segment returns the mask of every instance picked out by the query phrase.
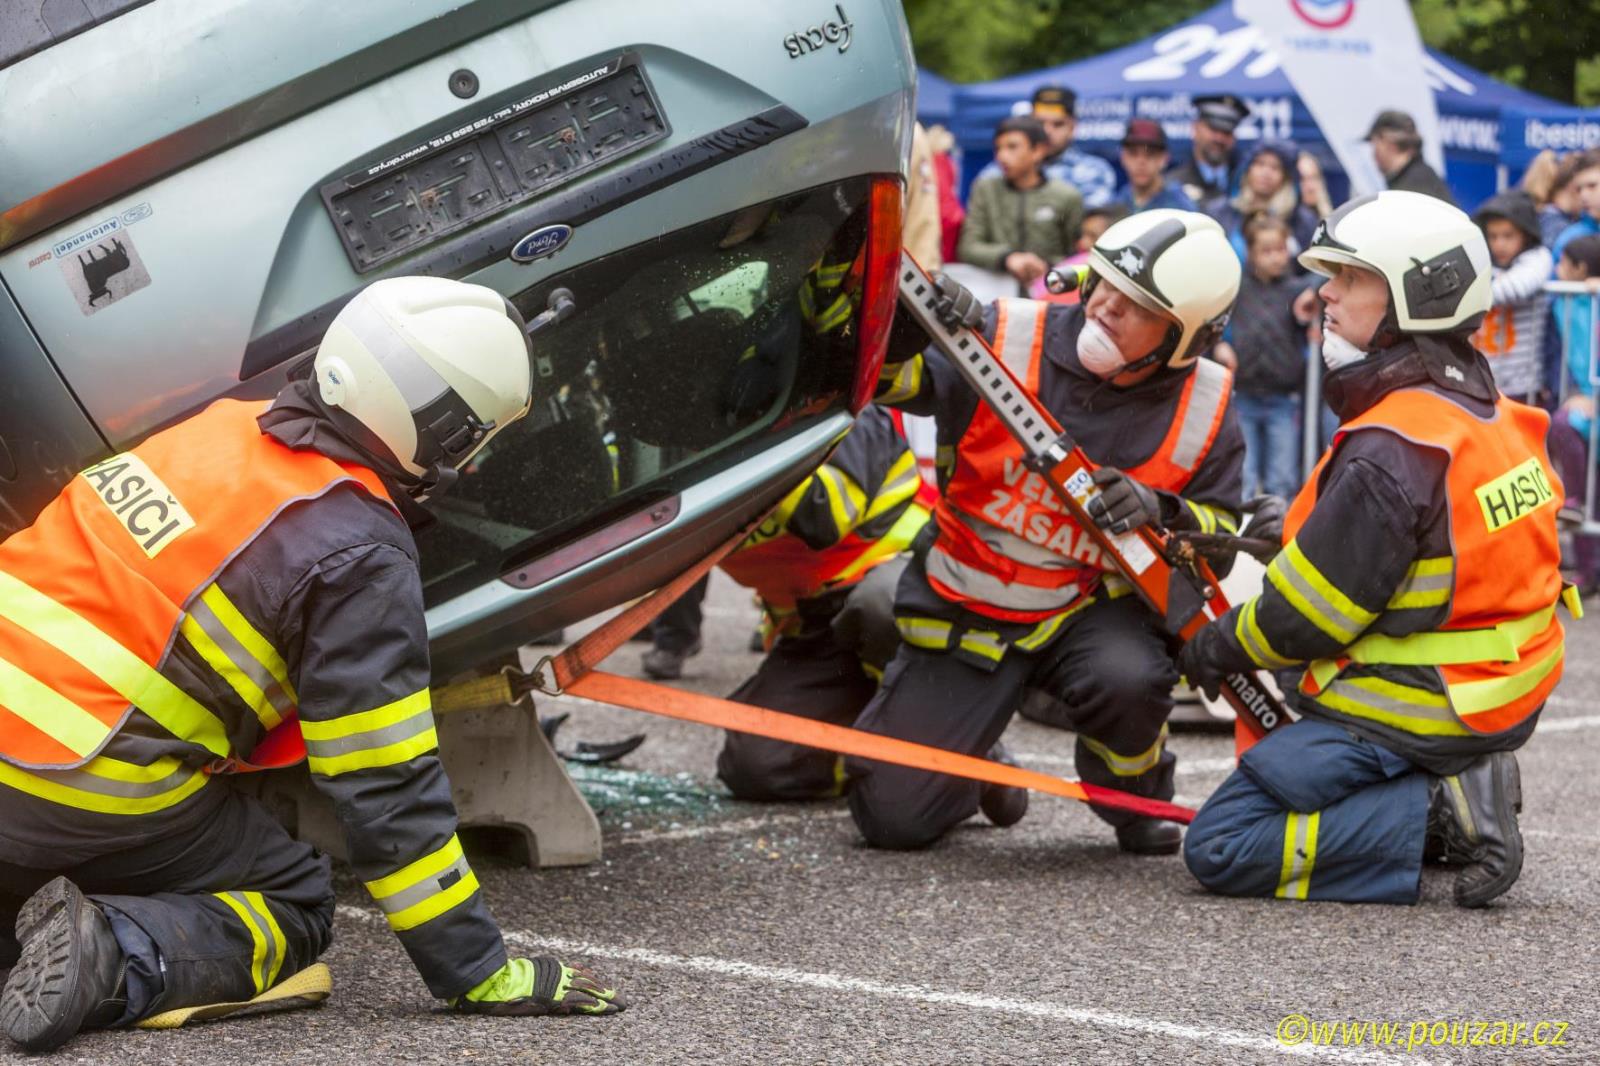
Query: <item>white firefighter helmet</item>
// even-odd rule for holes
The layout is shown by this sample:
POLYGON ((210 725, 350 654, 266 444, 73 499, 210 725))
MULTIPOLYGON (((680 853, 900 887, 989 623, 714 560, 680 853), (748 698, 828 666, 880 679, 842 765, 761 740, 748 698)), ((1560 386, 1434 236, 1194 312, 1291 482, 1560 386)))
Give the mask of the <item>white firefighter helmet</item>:
POLYGON ((1090 250, 1089 262, 1094 272, 1143 307, 1174 322, 1177 336, 1160 350, 1167 350, 1166 365, 1176 368, 1188 366, 1219 338, 1240 288, 1241 272, 1239 261, 1220 225, 1213 219, 1197 212, 1169 209, 1156 209, 1137 213, 1110 226, 1090 250))
POLYGON ((322 402, 348 414, 382 443, 408 473, 422 477, 437 468, 457 470, 496 433, 529 411, 531 400, 531 349, 520 314, 494 289, 443 278, 414 276, 380 280, 366 287, 339 312, 325 334, 314 359, 314 375, 322 402))
POLYGON ((1414 192, 1390 190, 1349 201, 1319 224, 1310 246, 1298 258, 1304 267, 1331 277, 1347 264, 1366 269, 1383 277, 1389 288, 1393 318, 1401 333, 1441 333, 1472 327, 1491 307, 1491 258, 1482 232, 1463 211, 1434 197, 1414 192))

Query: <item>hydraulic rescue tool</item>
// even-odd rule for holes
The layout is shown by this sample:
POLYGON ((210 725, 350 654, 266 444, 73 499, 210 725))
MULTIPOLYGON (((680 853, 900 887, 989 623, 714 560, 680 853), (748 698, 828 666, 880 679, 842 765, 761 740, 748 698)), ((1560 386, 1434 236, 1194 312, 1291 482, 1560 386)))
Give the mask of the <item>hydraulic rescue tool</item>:
MULTIPOLYGON (((901 302, 1022 447, 1025 465, 1046 480, 1081 529, 1086 531, 1173 636, 1186 641, 1205 624, 1223 615, 1230 607, 1217 579, 1192 542, 1151 526, 1113 535, 1099 528, 1086 508, 1099 491, 1092 479, 1096 467, 1030 391, 1014 375, 979 332, 961 325, 949 326, 937 314, 938 289, 911 255, 903 252, 899 283, 901 302)), ((1221 693, 1236 712, 1236 747, 1241 752, 1289 719, 1283 706, 1255 672, 1229 675, 1221 693)), ((1057 292, 1072 289, 1081 275, 1053 272, 1046 282, 1057 292)))

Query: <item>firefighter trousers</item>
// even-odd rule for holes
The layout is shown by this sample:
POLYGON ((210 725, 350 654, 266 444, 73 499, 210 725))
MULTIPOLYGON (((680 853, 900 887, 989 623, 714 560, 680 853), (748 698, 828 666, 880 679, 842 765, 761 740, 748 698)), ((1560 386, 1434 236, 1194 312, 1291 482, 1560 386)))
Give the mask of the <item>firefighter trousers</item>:
POLYGON ((1205 803, 1188 831, 1183 852, 1188 868, 1207 889, 1229 895, 1354 902, 1414 903, 1418 900, 1427 818, 1429 775, 1404 758, 1333 723, 1307 718, 1272 732, 1242 756, 1238 768, 1205 803))
MULTIPOLYGON (((214 779, 190 800, 215 808, 209 817, 175 819, 182 829, 148 838, 135 847, 118 846, 111 832, 121 823, 131 834, 142 831, 124 822, 171 816, 172 812, 130 816, 86 815, 86 823, 107 827, 104 851, 68 865, 0 863, 0 967, 10 966, 19 951, 12 932, 18 911, 28 896, 59 874, 69 877, 105 912, 127 960, 128 1007, 119 1025, 174 1008, 250 999, 312 963, 331 943, 335 899, 329 859, 309 845, 294 840, 256 798, 239 793, 226 779, 214 779)), ((0 801, 11 815, 13 793, 0 788, 0 801)), ((34 804, 15 804, 24 818, 34 804)))
MULTIPOLYGON (((1129 597, 1095 603, 1081 612, 1047 646, 1032 654, 1012 646, 987 670, 954 653, 903 645, 886 672, 881 689, 856 722, 856 728, 972 755, 985 756, 999 739, 1030 688, 1042 689, 1070 710, 1071 720, 1060 723, 1078 733, 1075 762, 1082 780, 1150 798, 1172 799, 1175 757, 1165 749, 1166 720, 1172 709, 1171 691, 1178 675, 1159 623, 1138 600, 1129 597)), ((982 786, 978 782, 850 757, 845 761, 850 809, 869 845, 907 850, 930 845, 977 810, 982 786)), ((1113 825, 1128 825, 1137 815, 1096 808, 1096 813, 1113 825)))

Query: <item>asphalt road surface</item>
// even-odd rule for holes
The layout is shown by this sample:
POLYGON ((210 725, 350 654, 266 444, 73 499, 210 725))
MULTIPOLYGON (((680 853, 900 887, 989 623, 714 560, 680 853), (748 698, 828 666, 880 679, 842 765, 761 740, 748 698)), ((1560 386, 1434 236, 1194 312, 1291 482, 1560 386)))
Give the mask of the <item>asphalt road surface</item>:
MULTIPOLYGON (((604 826, 605 857, 592 867, 533 871, 486 859, 475 864, 489 900, 515 950, 581 959, 624 989, 633 1007, 611 1019, 463 1019, 440 1011, 348 871, 341 878, 336 942, 325 958, 335 977, 335 995, 323 1008, 214 1023, 173 1032, 88 1034, 53 1057, 60 1062, 125 1063, 748 1063, 1441 1063, 1600 1063, 1600 1008, 1596 1002, 1600 852, 1600 713, 1591 702, 1600 676, 1600 622, 1571 625, 1566 677, 1522 758, 1527 858, 1521 881, 1491 910, 1467 913, 1450 904, 1448 872, 1425 873, 1425 900, 1414 908, 1232 900, 1202 893, 1178 859, 1121 856, 1108 829, 1077 803, 1036 795, 1028 818, 1008 831, 975 820, 926 853, 880 853, 862 847, 841 804, 762 806, 731 801, 712 775, 718 736, 708 729, 572 700, 564 739, 613 739, 643 729, 650 739, 618 768, 579 772, 604 826), (1332 1047, 1306 1036, 1305 1023, 1399 1023, 1393 1045, 1374 1048, 1372 1030, 1331 1032, 1332 1047)), ((703 654, 691 662, 685 686, 726 694, 757 662, 745 647, 755 617, 746 595, 719 573, 712 583, 703 654)), ((1177 735, 1180 802, 1199 803, 1231 767, 1231 741, 1220 736, 1177 735)), ((1006 739, 1029 767, 1070 775, 1072 736, 1018 720, 1006 739)), ((628 645, 608 665, 635 674, 642 645, 628 645)))

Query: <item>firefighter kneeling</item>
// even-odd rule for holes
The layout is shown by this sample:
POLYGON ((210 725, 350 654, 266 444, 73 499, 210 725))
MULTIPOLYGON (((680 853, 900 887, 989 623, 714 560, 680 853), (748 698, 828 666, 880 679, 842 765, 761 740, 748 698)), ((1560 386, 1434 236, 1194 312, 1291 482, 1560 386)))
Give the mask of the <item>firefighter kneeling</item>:
MULTIPOLYGON (((903 553, 927 521, 936 496, 920 475, 916 459, 890 412, 869 405, 824 465, 788 494, 756 532, 721 564, 725 572, 760 595, 768 654, 756 672, 729 699, 845 726, 851 725, 877 690, 877 680, 899 644, 891 610, 896 582, 905 562, 903 553)), ((805 800, 837 795, 844 781, 836 754, 748 734, 729 732, 717 763, 718 775, 738 798, 750 800, 805 800)))
MULTIPOLYGON (((895 608, 903 644, 857 728, 970 754, 991 753, 1028 687, 1041 688, 1070 711, 1079 774, 1087 781, 1162 800, 1172 798, 1174 758, 1164 744, 1177 673, 1163 625, 1109 569, 1090 536, 1076 526, 1041 478, 1024 467, 1021 448, 945 357, 901 312, 876 400, 937 419, 942 497, 900 583, 895 608)), ((1002 299, 986 317, 971 295, 948 279, 938 279, 946 320, 984 327, 998 353, 1100 466, 1096 521, 1117 533, 1146 524, 1235 532, 1244 443, 1228 405, 1230 374, 1200 357, 1223 327, 1239 286, 1240 267, 1217 223, 1197 213, 1157 209, 1112 226, 1096 244, 1079 306, 1002 299)), ((907 849, 927 845, 979 809, 1002 826, 1023 817, 1026 793, 869 761, 848 759, 850 809, 869 844, 907 849)), ((1102 810, 1125 851, 1171 854, 1181 841, 1175 825, 1102 810)))
POLYGON ((1209 889, 1235 895, 1400 903, 1416 902, 1425 857, 1461 864, 1453 891, 1460 906, 1483 906, 1510 888, 1521 870, 1520 784, 1514 751, 1526 742, 1563 668, 1563 629, 1555 613, 1559 601, 1578 607, 1559 577, 1556 514, 1563 495, 1545 450, 1546 413, 1501 397, 1470 337, 1490 306, 1490 255, 1480 232, 1460 210, 1427 196, 1386 191, 1349 203, 1326 220, 1300 262, 1324 274, 1326 398, 1344 424, 1287 515, 1284 548, 1269 567, 1263 593, 1202 630, 1183 650, 1182 667, 1192 682, 1213 689, 1229 671, 1306 664, 1296 701, 1304 719, 1273 733, 1253 748, 1194 820, 1185 850, 1188 867, 1209 889))

